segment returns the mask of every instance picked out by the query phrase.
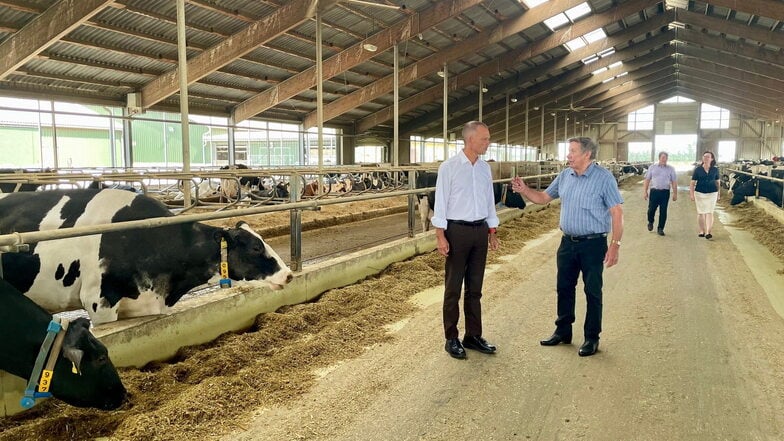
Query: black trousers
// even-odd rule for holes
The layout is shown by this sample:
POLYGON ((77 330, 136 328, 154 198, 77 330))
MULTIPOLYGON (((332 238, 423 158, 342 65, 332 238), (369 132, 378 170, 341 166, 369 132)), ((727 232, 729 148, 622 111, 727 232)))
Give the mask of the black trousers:
POLYGON ((586 315, 584 325, 584 335, 587 340, 598 340, 601 332, 602 312, 603 263, 608 247, 606 237, 574 242, 563 236, 557 254, 557 306, 556 333, 562 336, 572 336, 572 325, 575 320, 575 310, 576 288, 579 274, 582 273, 587 304, 586 315))
POLYGON ((649 223, 653 223, 656 210, 659 209, 659 219, 657 229, 664 229, 667 217, 667 211, 670 194, 670 190, 651 189, 650 191, 648 205, 647 218, 649 223))
POLYGON ((445 287, 443 307, 443 322, 446 339, 458 338, 459 334, 457 326, 460 314, 459 302, 462 288, 464 287, 463 299, 465 319, 465 335, 476 336, 482 336, 481 304, 482 290, 485 267, 488 250, 488 227, 486 223, 475 226, 463 225, 449 222, 445 235, 450 247, 445 263, 445 287))

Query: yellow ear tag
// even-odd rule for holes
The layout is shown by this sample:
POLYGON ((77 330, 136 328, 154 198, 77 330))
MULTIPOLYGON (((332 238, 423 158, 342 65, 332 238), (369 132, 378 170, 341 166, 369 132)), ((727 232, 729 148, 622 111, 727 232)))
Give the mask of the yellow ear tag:
POLYGON ((73 374, 79 374, 79 372, 75 364, 75 363, 72 362, 72 370, 71 370, 73 374))

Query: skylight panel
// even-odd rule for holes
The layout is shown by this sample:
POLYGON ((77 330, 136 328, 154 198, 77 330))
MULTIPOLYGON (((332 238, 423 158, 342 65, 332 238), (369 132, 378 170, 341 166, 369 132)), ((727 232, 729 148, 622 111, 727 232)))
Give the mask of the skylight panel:
POLYGON ((600 40, 607 37, 603 29, 599 28, 600 29, 595 30, 584 35, 584 39, 589 43, 592 43, 600 40))
POLYGON ((548 19, 544 20, 545 25, 547 25, 550 29, 554 31, 559 27, 567 23, 569 23, 569 19, 567 18, 565 14, 561 13, 548 19))
POLYGON ((523 3, 530 9, 540 5, 547 2, 549 0, 522 0, 523 3))
POLYGON ((590 14, 591 10, 587 2, 585 2, 572 8, 564 12, 570 20, 575 21, 579 18, 584 16, 590 14))
POLYGON ((579 38, 574 39, 566 43, 565 44, 570 51, 573 51, 582 47, 586 46, 586 43, 583 38, 579 37, 579 38))

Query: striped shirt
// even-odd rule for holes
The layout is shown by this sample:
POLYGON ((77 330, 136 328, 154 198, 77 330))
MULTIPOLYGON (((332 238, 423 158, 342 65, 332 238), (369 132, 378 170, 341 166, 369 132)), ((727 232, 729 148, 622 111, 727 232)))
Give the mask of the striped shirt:
POLYGON ((443 162, 439 167, 436 185, 435 207, 431 223, 437 228, 447 229, 447 219, 469 221, 486 220, 489 228, 495 228, 500 224, 496 213, 490 165, 479 157, 473 165, 461 150, 455 155, 443 162))
POLYGON ((677 183, 677 176, 674 167, 667 165, 663 166, 657 163, 650 166, 645 175, 645 179, 650 181, 650 189, 669 190, 671 183, 677 183))
POLYGON ((579 236, 592 234, 607 233, 611 232, 611 216, 608 209, 624 202, 616 182, 611 172, 591 162, 583 175, 578 176, 572 168, 567 168, 561 172, 545 191, 553 199, 561 197, 560 228, 565 234, 579 236))

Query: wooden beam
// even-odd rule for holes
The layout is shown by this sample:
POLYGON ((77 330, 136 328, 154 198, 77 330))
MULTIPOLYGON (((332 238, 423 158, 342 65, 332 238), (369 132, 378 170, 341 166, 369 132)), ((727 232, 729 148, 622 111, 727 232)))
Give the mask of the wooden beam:
POLYGON ((778 0, 706 0, 707 3, 714 6, 725 7, 737 11, 759 16, 771 18, 780 21, 784 21, 784 3, 778 0))
POLYGON ((676 46, 678 54, 685 56, 684 58, 693 58, 736 69, 769 79, 778 80, 784 79, 784 68, 777 67, 771 64, 759 62, 747 59, 739 59, 735 57, 729 57, 714 50, 693 45, 685 44, 679 44, 676 46))
POLYGON ((0 44, 0 79, 4 78, 48 47, 59 39, 78 27, 114 1, 112 0, 60 0, 48 8, 42 13, 34 18, 17 32, 0 44))
POLYGON ((694 78, 690 76, 681 74, 679 75, 678 86, 681 91, 688 91, 700 97, 700 101, 722 106, 740 113, 755 117, 774 118, 781 114, 767 108, 761 108, 755 103, 744 100, 742 97, 722 91, 718 91, 702 82, 699 78, 694 78))
MULTIPOLYGON (((191 84, 235 60, 315 15, 317 7, 327 9, 335 4, 337 0, 320 1, 316 0, 295 0, 277 9, 274 13, 255 22, 189 60, 187 68, 188 75, 187 83, 191 84)), ((147 108, 175 93, 179 90, 178 81, 178 68, 174 69, 158 77, 143 87, 141 91, 143 107, 147 108)))
POLYGON ((724 78, 728 84, 734 84, 754 90, 757 90, 764 95, 769 94, 770 99, 781 94, 784 89, 784 75, 776 79, 767 78, 748 71, 741 67, 733 68, 707 62, 701 59, 680 56, 678 59, 678 66, 689 67, 714 75, 718 78, 724 78))
MULTIPOLYGON (((652 32, 666 25, 672 20, 673 14, 665 13, 601 40, 597 41, 557 59, 549 61, 538 66, 521 72, 516 76, 492 84, 492 96, 501 96, 505 101, 505 94, 524 83, 553 72, 557 72, 564 68, 600 51, 625 43, 640 35, 652 32)), ((520 57, 514 53, 509 53, 492 60, 478 67, 451 77, 449 81, 449 90, 465 89, 466 85, 478 83, 478 77, 484 77, 504 69, 515 69, 521 64, 520 57)), ((444 88, 440 84, 424 90, 402 101, 399 106, 401 115, 426 104, 442 98, 444 88)), ((361 133, 393 118, 391 105, 360 120, 356 132, 361 133)), ((468 96, 450 104, 450 110, 460 111, 466 108, 475 106, 478 100, 476 92, 468 96)), ((436 117, 434 112, 416 120, 419 126, 410 125, 405 131, 410 131, 427 124, 435 118, 441 119, 441 111, 436 117)), ((669 34, 669 40, 674 36, 673 32, 669 34)), ((488 105, 494 101, 488 100, 488 105)), ((655 40, 660 37, 656 37, 650 40, 655 40)))
POLYGON ((740 42, 734 42, 721 38, 717 38, 694 30, 684 29, 678 29, 676 39, 687 44, 693 44, 728 53, 730 56, 740 56, 777 65, 784 68, 784 55, 762 47, 740 42))
MULTIPOLYGON (((423 76, 437 71, 442 68, 443 64, 463 58, 466 53, 475 53, 485 47, 497 43, 542 21, 581 3, 579 0, 564 0, 559 2, 549 2, 538 6, 516 17, 502 21, 499 25, 485 33, 476 34, 461 42, 445 48, 436 53, 402 69, 399 74, 398 84, 402 87, 423 76)), ((324 106, 324 120, 326 121, 342 114, 353 108, 390 92, 393 84, 392 74, 324 106)), ((549 49, 579 36, 596 29, 596 16, 590 16, 569 27, 568 31, 559 31, 545 38, 550 44, 549 49)), ((623 18, 617 11, 634 9, 639 10, 650 3, 642 0, 633 0, 600 15, 605 17, 609 14, 619 15, 616 20, 623 18)), ((304 128, 308 128, 314 126, 316 117, 315 112, 310 112, 303 121, 304 128)), ((533 44, 542 44, 538 41, 533 44)))
POLYGON ((738 102, 743 102, 748 103, 763 109, 767 108, 775 112, 777 105, 768 103, 781 102, 784 97, 784 93, 780 92, 774 92, 768 89, 753 86, 747 83, 738 82, 710 72, 684 65, 679 65, 679 77, 691 78, 708 85, 726 94, 738 97, 738 102))
POLYGON ((677 15, 678 21, 689 25, 693 27, 698 27, 726 34, 734 35, 742 38, 780 47, 784 47, 784 33, 778 32, 772 32, 765 28, 745 25, 735 21, 725 20, 710 16, 689 11, 685 11, 679 10, 677 15))
MULTIPOLYGON (((323 62, 323 79, 331 78, 362 63, 387 50, 397 42, 405 41, 446 20, 457 15, 481 2, 481 0, 450 0, 437 2, 431 8, 409 16, 387 28, 331 57, 323 62), (378 53, 373 53, 363 49, 365 43, 376 45, 378 53)), ((316 82, 315 65, 250 98, 241 103, 233 109, 234 118, 236 122, 245 120, 298 94, 315 86, 316 82)))

